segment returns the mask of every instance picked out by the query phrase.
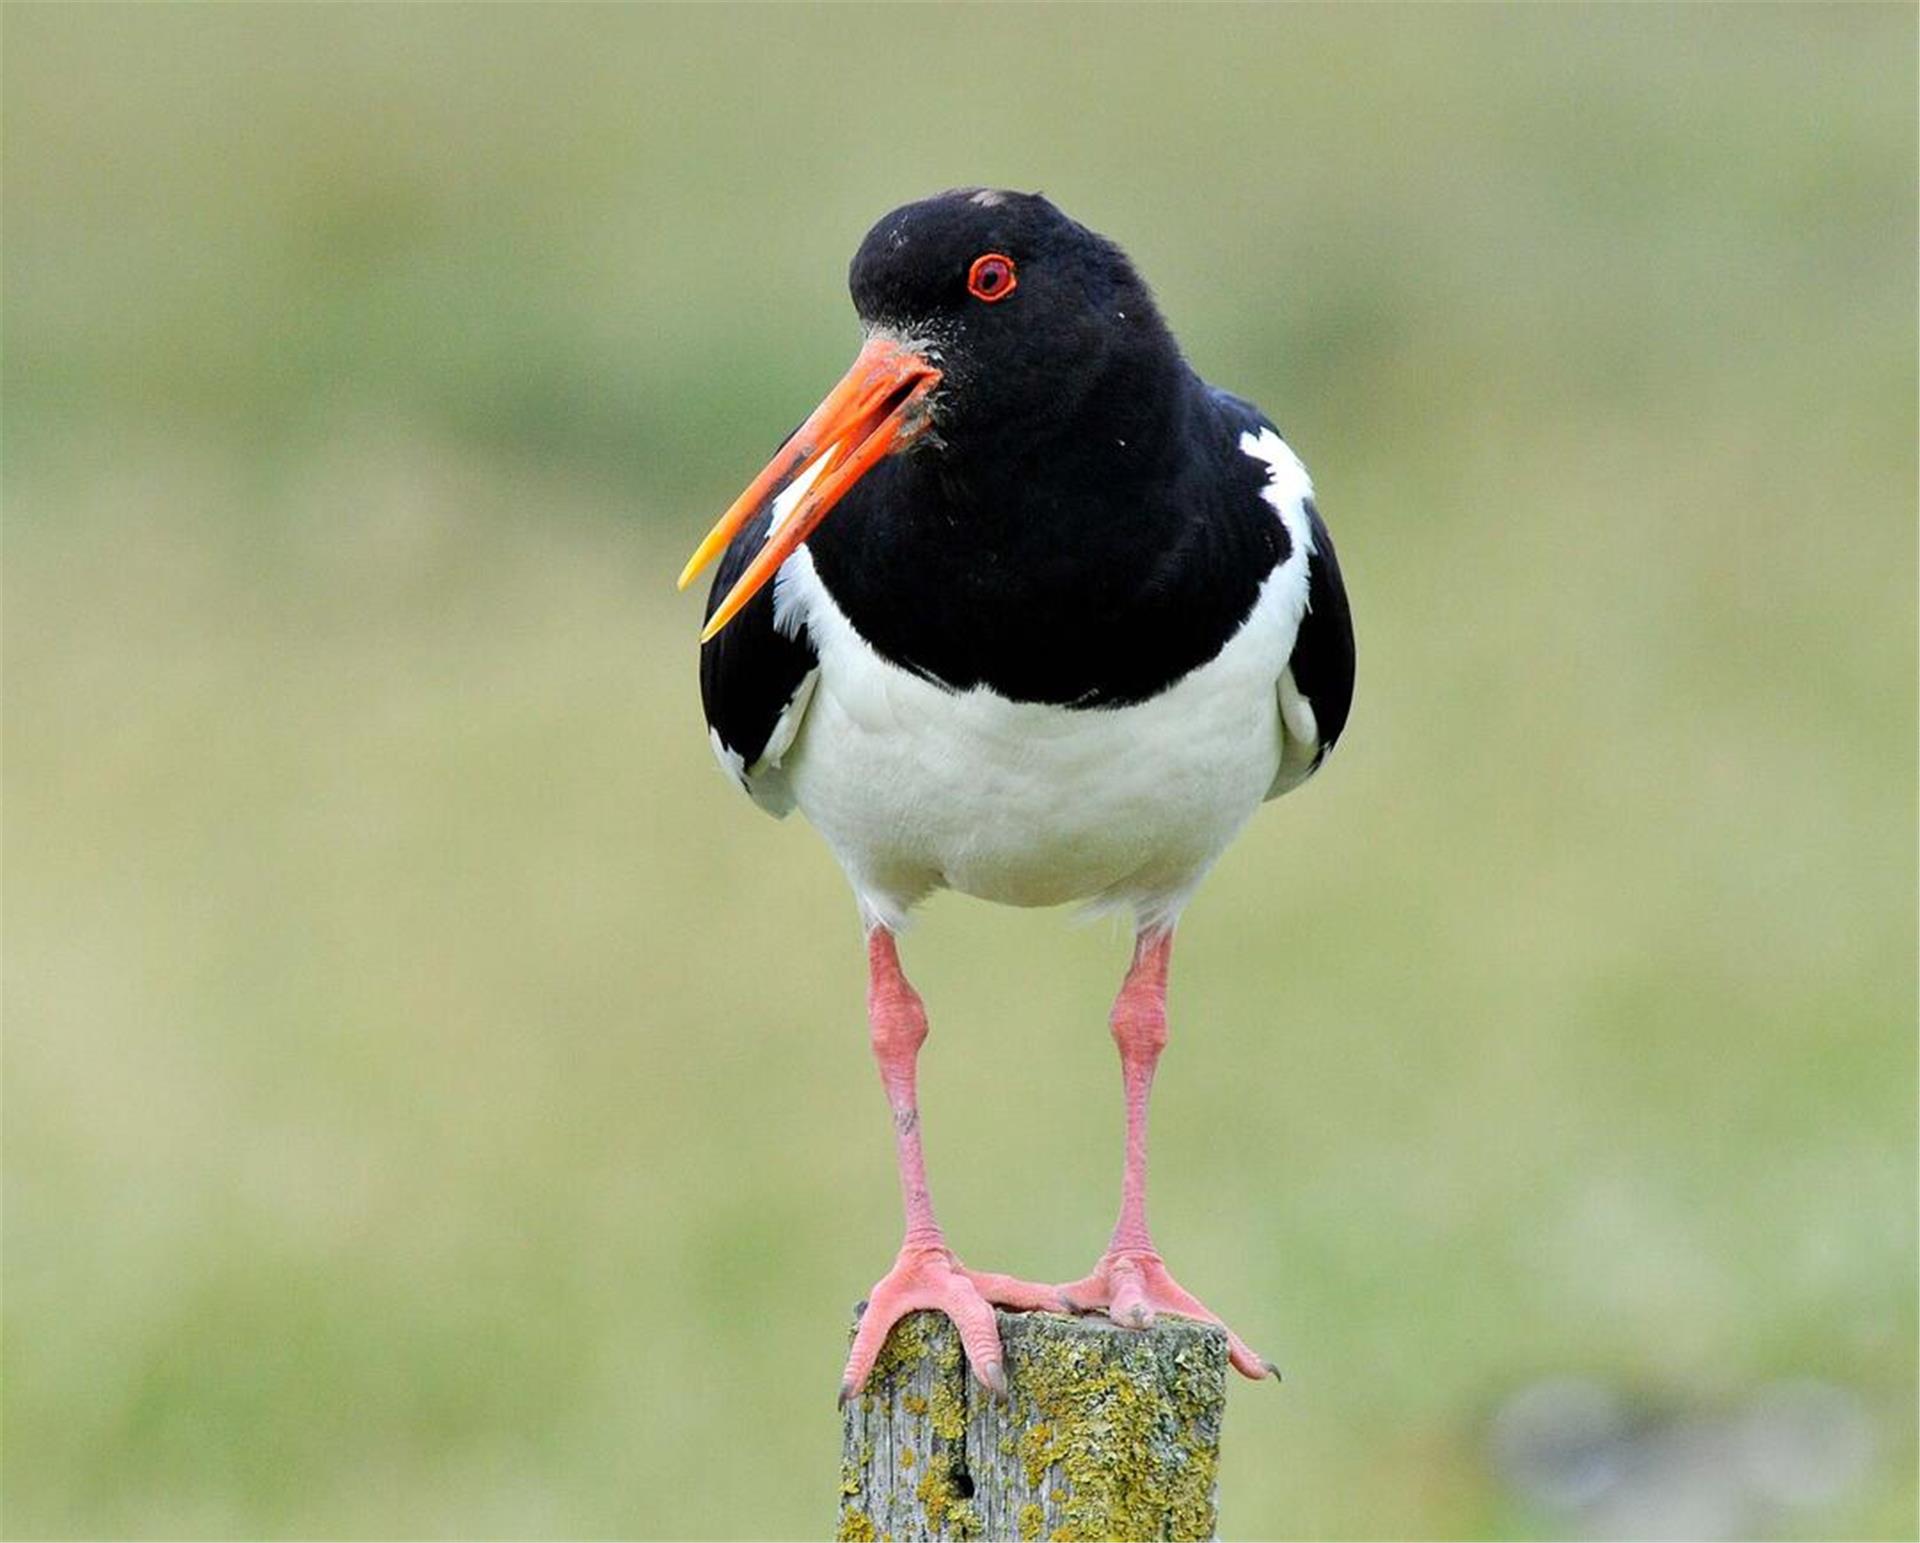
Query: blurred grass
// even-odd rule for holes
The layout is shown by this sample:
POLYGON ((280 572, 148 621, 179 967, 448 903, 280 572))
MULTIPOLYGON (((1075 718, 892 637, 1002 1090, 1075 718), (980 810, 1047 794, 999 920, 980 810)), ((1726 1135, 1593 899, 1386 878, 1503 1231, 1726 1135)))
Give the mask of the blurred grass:
MULTIPOLYGON (((757 816, 711 768, 692 679, 694 606, 668 583, 685 547, 852 351, 844 259, 885 207, 955 182, 1038 186, 1134 251, 1203 373, 1265 402, 1313 466, 1355 590, 1364 670, 1353 729, 1326 776, 1256 821, 1189 914, 1156 1113, 1155 1220, 1178 1272, 1288 1369, 1282 1392, 1235 1390, 1222 1491, 1231 1536, 1523 1536, 1564 1526, 1502 1491, 1483 1454, 1491 1409, 1533 1376, 1588 1373, 1655 1407, 1729 1408, 1773 1377, 1820 1376, 1861 1392, 1882 1438, 1866 1484, 1789 1532, 1911 1536, 1914 1524, 1914 14, 1907 9, 866 9, 10 8, 5 20, 5 1531, 10 1535, 808 1535, 830 1525, 842 1319, 897 1242, 885 1121, 866 1055, 853 907, 813 835, 757 816)), ((908 950, 935 1021, 923 1089, 933 1179, 955 1244, 978 1264, 1061 1278, 1086 1268, 1111 1219, 1121 1111, 1102 1014, 1125 950, 1108 931, 944 900, 908 950)))

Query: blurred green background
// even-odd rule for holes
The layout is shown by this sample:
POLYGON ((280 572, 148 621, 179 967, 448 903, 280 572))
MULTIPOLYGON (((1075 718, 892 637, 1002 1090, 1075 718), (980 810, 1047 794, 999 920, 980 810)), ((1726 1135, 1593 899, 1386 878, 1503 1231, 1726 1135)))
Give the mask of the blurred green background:
MULTIPOLYGON (((888 1126, 866 1048, 856 913, 822 844, 751 809, 713 768, 694 689, 696 602, 670 585, 690 544, 853 353, 844 264, 869 222, 897 203, 961 182, 1038 188, 1133 251, 1202 374, 1265 403, 1313 468, 1354 592, 1363 670, 1351 732, 1322 778, 1259 816, 1187 915, 1155 1118, 1154 1218, 1174 1269, 1288 1371, 1285 1386, 1233 1389, 1221 1492, 1228 1536, 1524 1536, 1674 1527, 1655 1480, 1678 1464, 1694 1532, 1913 1536, 1915 1308, 1915 13, 1911 8, 1027 9, 9 7, 4 15, 5 719, 5 1528, 11 1535, 818 1535, 832 1528, 845 1320, 898 1242, 888 1126)), ((1104 1016, 1127 946, 1112 928, 940 899, 905 952, 934 1016, 922 1087, 933 1185, 955 1246, 975 1265, 1066 1279, 1095 1258, 1116 1201, 1122 1105, 1104 1016)))

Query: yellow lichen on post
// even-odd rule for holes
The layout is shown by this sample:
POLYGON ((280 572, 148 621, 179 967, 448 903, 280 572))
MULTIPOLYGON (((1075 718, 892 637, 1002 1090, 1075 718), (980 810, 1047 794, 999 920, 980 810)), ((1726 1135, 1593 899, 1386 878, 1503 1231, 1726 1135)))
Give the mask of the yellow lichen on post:
POLYGON ((1217 1328, 1170 1318, 1144 1332, 1121 1328, 1102 1318, 1037 1313, 998 1315, 1010 1386, 1009 1401, 1000 1405, 967 1376, 956 1333, 944 1316, 921 1312, 897 1325, 862 1398, 850 1401, 845 1419, 840 1528, 841 1537, 909 1539, 1015 1538, 1075 1543, 1097 1539, 1205 1539, 1215 1535, 1219 1437, 1226 1377, 1226 1340, 1217 1328))

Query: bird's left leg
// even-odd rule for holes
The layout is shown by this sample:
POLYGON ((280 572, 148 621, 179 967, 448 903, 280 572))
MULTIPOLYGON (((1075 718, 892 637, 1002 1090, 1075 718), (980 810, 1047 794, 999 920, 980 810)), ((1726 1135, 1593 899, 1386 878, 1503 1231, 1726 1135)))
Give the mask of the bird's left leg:
POLYGON ((928 1308, 946 1313, 956 1325, 968 1361, 982 1384, 1004 1398, 1007 1387, 993 1304, 1019 1308, 1061 1307, 1060 1295, 1051 1288, 964 1268, 952 1253, 935 1218, 927 1183, 917 1107, 917 1054, 929 1031, 921 999, 903 973, 892 934, 882 926, 869 932, 869 1017, 872 1045, 892 1115, 906 1220, 905 1238, 894 1265, 873 1288, 861 1318, 842 1379, 841 1401, 863 1387, 893 1324, 911 1312, 928 1308))
MULTIPOLYGON (((1226 1328, 1225 1324, 1172 1278, 1153 1243, 1145 1215, 1147 1110, 1151 1083, 1167 1037, 1165 1002, 1172 944, 1172 933, 1141 934, 1109 1022, 1121 1058, 1126 1104, 1126 1140, 1121 1211, 1106 1252, 1090 1276, 1059 1289, 1066 1302, 1077 1311, 1104 1310, 1114 1321, 1136 1328, 1150 1327, 1159 1311, 1201 1320, 1226 1328)), ((1228 1330, 1231 1363, 1249 1378, 1278 1377, 1277 1369, 1228 1330)))

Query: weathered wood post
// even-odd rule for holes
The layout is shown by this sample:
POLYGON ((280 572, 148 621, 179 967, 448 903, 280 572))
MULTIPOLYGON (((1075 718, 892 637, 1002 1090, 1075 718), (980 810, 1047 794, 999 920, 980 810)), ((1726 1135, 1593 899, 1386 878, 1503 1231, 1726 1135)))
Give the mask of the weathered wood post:
POLYGON ((1011 1394, 1003 1407, 968 1376, 956 1331, 943 1315, 921 1311, 896 1325, 865 1389, 845 1410, 838 1537, 853 1540, 1002 1539, 1212 1539, 1215 1534, 1218 1449, 1228 1364, 1225 1334, 1210 1325, 1164 1317, 1149 1331, 1120 1328, 1103 1317, 1036 1313, 998 1313, 1011 1394))

